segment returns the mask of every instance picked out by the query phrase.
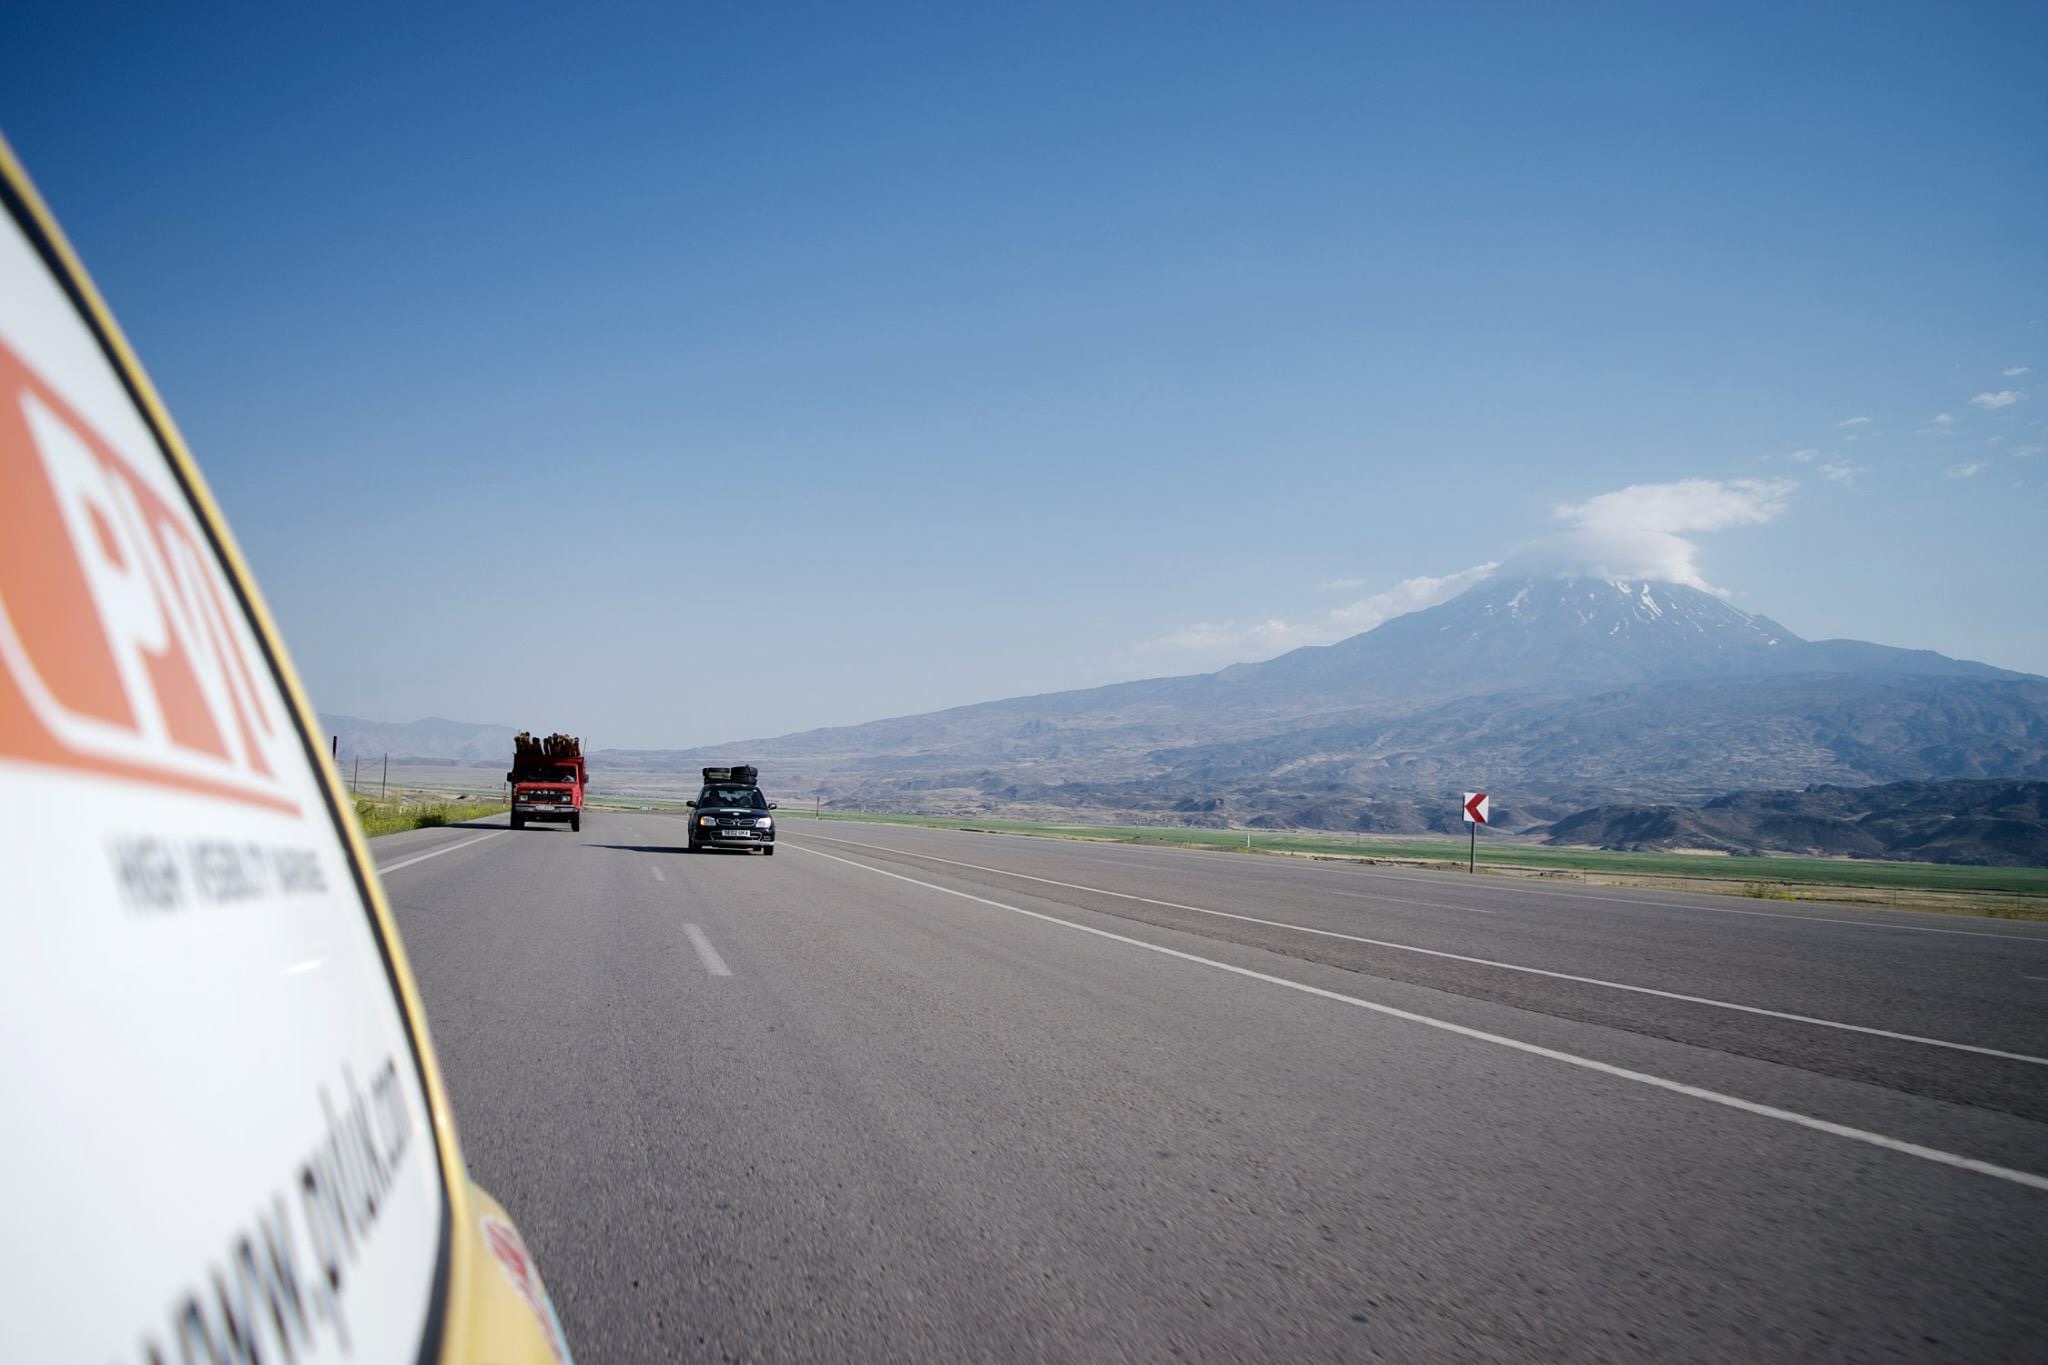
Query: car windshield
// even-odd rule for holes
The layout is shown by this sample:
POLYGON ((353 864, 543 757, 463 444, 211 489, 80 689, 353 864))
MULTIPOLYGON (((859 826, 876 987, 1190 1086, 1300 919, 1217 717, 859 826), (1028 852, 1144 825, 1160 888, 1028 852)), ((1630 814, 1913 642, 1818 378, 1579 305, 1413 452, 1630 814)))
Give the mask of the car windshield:
POLYGON ((765 810, 767 802, 758 788, 733 785, 711 785, 705 787, 699 797, 699 806, 739 807, 765 810))

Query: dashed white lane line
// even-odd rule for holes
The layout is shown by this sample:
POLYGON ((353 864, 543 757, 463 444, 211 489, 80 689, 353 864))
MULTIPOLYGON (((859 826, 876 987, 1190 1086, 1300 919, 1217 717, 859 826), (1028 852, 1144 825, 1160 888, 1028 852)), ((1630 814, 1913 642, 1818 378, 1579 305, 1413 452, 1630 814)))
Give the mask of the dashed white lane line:
POLYGON ((2048 1192, 2048 1177, 2010 1168, 1626 1068, 1208 958, 967 893, 799 845, 791 845, 806 853, 933 891, 1180 960, 1619 1079, 1973 1173, 2048 1192))
POLYGON ((376 870, 380 877, 434 858, 468 847, 510 831, 504 830, 493 830, 473 838, 420 855, 391 864, 378 866, 376 870))
POLYGON ((658 882, 666 882, 665 874, 658 864, 650 864, 649 867, 654 880, 658 882))
POLYGON ((817 838, 845 846, 892 852, 927 861, 1156 906, 1486 967, 1849 1032, 2048 1067, 2048 1058, 1899 1032, 1738 1003, 1505 962, 1224 911, 1161 900, 978 865, 905 850, 813 835, 817 838))
POLYGON ((684 931, 706 970, 712 976, 725 977, 731 975, 731 971, 700 928, 694 924, 684 924, 684 931))

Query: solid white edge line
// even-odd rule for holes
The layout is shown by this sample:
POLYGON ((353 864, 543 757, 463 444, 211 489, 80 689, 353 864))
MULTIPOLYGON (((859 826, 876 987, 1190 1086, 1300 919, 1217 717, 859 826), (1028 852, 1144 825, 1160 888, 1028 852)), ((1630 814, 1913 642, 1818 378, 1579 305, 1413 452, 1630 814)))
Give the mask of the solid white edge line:
MULTIPOLYGON (((1592 896, 1527 886, 1508 878, 1491 889, 1509 889, 1534 897, 1570 900, 1577 899, 1599 908, 1619 905, 1643 907, 1667 911, 1710 913, 1769 918, 1800 923, 1836 925, 1877 930, 1985 938, 2048 945, 2048 936, 1963 930, 1929 926, 1766 911, 1600 894, 1598 884, 1587 884, 1592 896)), ((1424 877, 1411 877, 1383 872, 1375 868, 1361 868, 1357 874, 1377 880, 1396 881, 1442 889, 1434 880, 1424 877)), ((1671 893, 1675 895, 1713 893, 1671 893)))
POLYGON ((980 897, 795 844, 800 851, 927 889, 1185 961, 1598 1073, 1917 1158, 2048 1192, 2048 1177, 2006 1167, 1630 1069, 1242 967, 980 897))
POLYGON ((731 975, 730 969, 712 945, 700 927, 686 922, 683 927, 686 935, 708 973, 713 976, 726 977, 731 975))
POLYGON ((377 866, 376 871, 380 877, 442 855, 463 849, 510 831, 501 829, 488 832, 467 840, 389 865, 377 866))
MULTIPOLYGON (((1831 924, 1869 929, 1976 937, 2041 944, 2048 943, 2048 936, 1964 930, 1930 926, 1756 910, 1676 901, 1654 901, 1638 897, 1598 894, 1611 888, 1589 882, 1586 887, 1597 894, 1584 898, 1597 905, 1626 905, 1673 911, 1689 911, 1781 919, 1796 922, 1831 924)), ((1581 899, 1581 894, 1525 885, 1516 879, 1501 879, 1493 889, 1511 888, 1526 895, 1557 899, 1581 899)), ((1443 889, 1435 879, 1386 872, 1374 867, 1348 869, 1375 880, 1388 880, 1443 889)), ((1670 892, 1673 896, 1715 894, 1705 893, 1670 892)))
MULTIPOLYGON (((1991 932, 1956 930, 1923 926, 1847 920, 1836 918, 1749 910, 1725 907, 1710 907, 1668 906, 1672 909, 1697 909, 1713 913, 1771 918, 1795 922, 1831 924, 1862 928, 1984 938, 2040 944, 2048 944, 2048 938, 2027 935, 2005 934, 1991 932)), ((1622 901, 1623 904, 1657 906, 1661 903, 1642 901, 1622 901)))
POLYGON ((1861 1034, 2048 1067, 2048 1058, 1899 1032, 1721 1000, 1483 958, 1146 897, 953 860, 909 850, 817 835, 812 836, 846 846, 870 849, 1088 893, 1318 936, 1493 968, 1861 1034))
MULTIPOLYGON (((1533 897, 1559 899, 1581 899, 1594 906, 1631 905, 1671 911, 1687 911, 1771 918, 1796 922, 1830 924, 1869 929, 1986 938, 2048 945, 2048 935, 2013 934, 1774 912, 1599 894, 1607 888, 1587 883, 1591 896, 1533 887, 1514 879, 1498 879, 1490 889, 1515 891, 1533 897)), ((1408 876, 1369 866, 1344 866, 1344 872, 1368 879, 1401 882, 1445 890, 1439 878, 1408 876)), ((1044 839, 1058 836, 1036 836, 997 831, 951 829, 940 826, 885 826, 945 834, 965 834, 994 838, 1044 839)), ((1177 854, 1202 852, 1157 846, 1123 845, 1140 852, 1177 854)), ((1076 842, 1097 847, 1117 847, 1112 840, 1081 840, 1076 842)), ((1465 908, 1441 906, 1431 902, 1401 902, 1438 908, 1465 908)), ((1349 859, 1325 859, 1319 864, 1346 863, 1349 859)), ((1674 892, 1670 895, 1713 894, 1674 892)))

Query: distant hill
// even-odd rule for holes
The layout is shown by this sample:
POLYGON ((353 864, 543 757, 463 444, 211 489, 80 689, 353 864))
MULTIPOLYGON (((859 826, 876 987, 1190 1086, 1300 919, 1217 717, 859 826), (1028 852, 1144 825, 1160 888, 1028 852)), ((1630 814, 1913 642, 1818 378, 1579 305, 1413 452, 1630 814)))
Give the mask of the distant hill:
POLYGON ((1484 786, 1499 793, 1509 829, 1547 821, 1600 802, 1701 802, 1732 789, 1968 778, 2048 779, 2048 680, 1935 653, 1855 641, 1806 641, 1776 622, 1692 587, 1662 582, 1505 576, 1346 640, 1204 675, 1160 678, 682 751, 609 751, 601 756, 607 773, 683 773, 704 762, 742 757, 762 764, 765 782, 850 805, 1017 814, 1094 809, 1201 823, 1253 823, 1353 829, 1455 828, 1457 791, 1484 786))
POLYGON ((2048 782, 2004 781, 1903 782, 1864 787, 1812 786, 1802 791, 1742 792, 1699 806, 1603 806, 1571 815, 1548 828, 1546 843, 1634 850, 1686 849, 1739 854, 1795 853, 2019 867, 2048 867, 2048 782))
POLYGON ((517 731, 511 727, 434 718, 401 723, 380 722, 324 713, 319 718, 327 736, 338 736, 340 757, 436 759, 462 761, 509 759, 517 731))
MULTIPOLYGON (((1186 823, 1398 832, 1459 830, 1457 793, 1486 787, 1505 831, 1529 830, 1598 805, 1701 807, 1726 791, 1982 779, 2048 781, 2048 679, 1933 653, 1856 641, 1806 641, 1773 620, 1691 587, 1661 582, 1505 576, 1346 640, 1204 675, 1159 678, 685 750, 603 750, 591 757, 614 791, 686 789, 705 763, 754 761, 771 791, 847 806, 1041 818, 1065 813, 1186 823)), ((512 728, 434 719, 393 725, 328 716, 346 754, 492 762, 511 751, 512 728)))
POLYGON ((1464 782, 1525 794, 1591 793, 1656 800, 1702 801, 1732 789, 1987 776, 2048 779, 2048 680, 1880 674, 1784 674, 1668 680, 1652 685, 1566 695, 1547 690, 1465 699, 1408 715, 1374 714, 1268 736, 1160 751, 1161 780, 1226 785, 1260 778, 1447 791, 1464 782))

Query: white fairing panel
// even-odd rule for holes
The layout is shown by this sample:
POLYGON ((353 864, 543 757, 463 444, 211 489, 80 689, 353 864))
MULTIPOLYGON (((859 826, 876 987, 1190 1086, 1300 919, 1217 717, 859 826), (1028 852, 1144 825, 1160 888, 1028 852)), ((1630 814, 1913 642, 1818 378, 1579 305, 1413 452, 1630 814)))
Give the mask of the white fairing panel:
POLYGON ((20 1361, 416 1360, 431 1344, 447 1200, 413 1044, 346 846, 259 637, 196 509, 121 377, 19 219, 0 216, 0 943, 0 1356, 20 1361))

